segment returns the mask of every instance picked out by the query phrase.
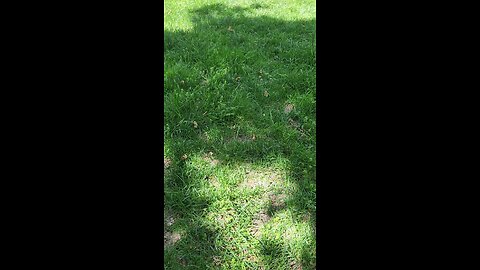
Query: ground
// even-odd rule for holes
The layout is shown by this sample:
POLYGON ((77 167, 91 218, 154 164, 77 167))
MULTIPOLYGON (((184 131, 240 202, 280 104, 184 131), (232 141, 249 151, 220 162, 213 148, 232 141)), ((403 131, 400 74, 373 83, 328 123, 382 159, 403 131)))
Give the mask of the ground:
POLYGON ((316 173, 316 74, 315 1, 288 1, 166 0, 164 6, 164 75, 165 97, 164 194, 165 208, 164 225, 165 269, 316 269, 316 173))

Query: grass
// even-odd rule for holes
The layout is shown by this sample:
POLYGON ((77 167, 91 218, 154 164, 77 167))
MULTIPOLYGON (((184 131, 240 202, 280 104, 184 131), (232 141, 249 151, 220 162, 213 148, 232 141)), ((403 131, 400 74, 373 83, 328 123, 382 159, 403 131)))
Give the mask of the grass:
POLYGON ((164 152, 165 250, 164 255, 165 269, 316 269, 316 229, 315 225, 316 201, 316 107, 315 2, 310 0, 269 1, 185 0, 166 0, 164 4, 164 71, 165 100, 164 152))

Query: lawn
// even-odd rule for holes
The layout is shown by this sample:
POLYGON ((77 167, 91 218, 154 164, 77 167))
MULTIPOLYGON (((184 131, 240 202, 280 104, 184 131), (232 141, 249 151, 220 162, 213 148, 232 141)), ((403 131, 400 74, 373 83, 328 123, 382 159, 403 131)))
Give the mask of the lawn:
POLYGON ((316 269, 316 98, 316 6, 313 0, 258 1, 248 0, 166 0, 164 4, 164 110, 165 115, 164 132, 164 195, 165 209, 164 249, 165 269, 316 269))

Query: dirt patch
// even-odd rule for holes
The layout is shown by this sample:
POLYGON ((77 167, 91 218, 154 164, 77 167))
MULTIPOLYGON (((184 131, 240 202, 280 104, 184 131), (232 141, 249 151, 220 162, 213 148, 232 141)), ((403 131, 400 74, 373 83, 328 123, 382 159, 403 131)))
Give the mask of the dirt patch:
POLYGON ((257 139, 255 134, 250 135, 252 136, 243 135, 239 135, 236 137, 232 138, 229 142, 237 142, 244 143, 251 142, 257 139))
POLYGON ((265 171, 248 169, 245 173, 245 181, 240 184, 241 189, 242 188, 251 188, 249 189, 258 188, 267 188, 282 180, 281 175, 277 172, 269 170, 263 170, 265 171))
POLYGON ((308 135, 306 131, 302 128, 302 125, 298 122, 290 118, 288 119, 289 125, 292 129, 294 129, 301 133, 299 134, 302 136, 306 136, 308 135))
POLYGON ((291 261, 290 264, 290 269, 295 270, 302 270, 303 268, 302 269, 302 264, 299 262, 291 261))
POLYGON ((259 261, 258 257, 256 255, 252 254, 248 254, 246 258, 247 260, 248 261, 252 263, 258 263, 259 261))
POLYGON ((167 158, 164 157, 164 181, 171 178, 172 172, 172 165, 173 163, 171 159, 167 158))
POLYGON ((287 197, 285 194, 271 194, 269 198, 270 198, 272 208, 275 210, 279 210, 285 207, 285 201, 287 197))
POLYGON ((271 215, 270 217, 265 211, 261 211, 254 219, 252 224, 253 224, 251 228, 250 229, 250 233, 255 236, 257 237, 260 236, 260 230, 263 226, 265 224, 271 219, 271 215))
POLYGON ((164 218, 164 223, 165 227, 169 227, 173 225, 175 221, 175 218, 172 216, 170 215, 164 218))
POLYGON ((221 256, 213 256, 213 264, 216 266, 220 266, 222 265, 222 261, 220 257, 221 256))
POLYGON ((214 156, 213 152, 209 152, 209 153, 204 155, 203 158, 203 160, 207 162, 212 166, 216 166, 221 163, 220 162, 219 160, 214 158, 214 156))
POLYGON ((220 184, 218 180, 215 176, 206 176, 205 179, 213 186, 217 188, 220 187, 220 184))
POLYGON ((174 244, 180 240, 181 239, 181 235, 179 233, 173 232, 164 232, 164 248, 168 247, 174 244))
POLYGON ((229 210, 217 216, 216 221, 221 227, 223 227, 228 223, 234 219, 235 215, 235 211, 232 209, 229 210))
POLYGON ((301 124, 300 123, 296 121, 291 118, 289 118, 288 121, 291 127, 292 127, 296 129, 297 129, 301 128, 301 124))
POLYGON ((292 241, 298 238, 298 232, 296 228, 294 227, 289 227, 285 229, 283 233, 283 238, 288 241, 292 241))
POLYGON ((173 232, 168 231, 170 228, 175 222, 176 217, 169 211, 165 210, 164 217, 164 247, 167 247, 176 243, 181 237, 179 233, 173 232))
POLYGON ((164 209, 164 227, 165 229, 173 225, 175 222, 177 218, 177 216, 173 214, 173 212, 169 209, 164 209))
POLYGON ((293 104, 287 104, 284 109, 284 113, 286 114, 290 114, 294 109, 295 108, 293 104))
POLYGON ((168 169, 171 165, 172 163, 172 161, 170 159, 166 158, 164 158, 164 170, 168 169))
POLYGON ((210 138, 207 132, 203 132, 205 133, 201 133, 199 136, 202 141, 208 143, 210 140, 210 138))

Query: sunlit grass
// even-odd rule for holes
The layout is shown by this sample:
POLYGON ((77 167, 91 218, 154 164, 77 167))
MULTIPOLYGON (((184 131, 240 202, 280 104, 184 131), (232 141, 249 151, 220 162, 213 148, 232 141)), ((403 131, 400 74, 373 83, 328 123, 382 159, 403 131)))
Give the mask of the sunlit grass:
POLYGON ((315 248, 316 178, 315 174, 316 110, 315 1, 191 0, 178 1, 166 0, 164 6, 164 19, 165 49, 164 53, 165 119, 164 133, 165 203, 165 269, 316 269, 315 248))

